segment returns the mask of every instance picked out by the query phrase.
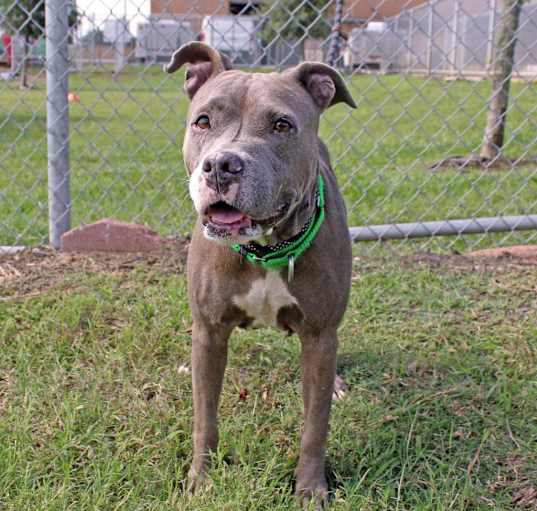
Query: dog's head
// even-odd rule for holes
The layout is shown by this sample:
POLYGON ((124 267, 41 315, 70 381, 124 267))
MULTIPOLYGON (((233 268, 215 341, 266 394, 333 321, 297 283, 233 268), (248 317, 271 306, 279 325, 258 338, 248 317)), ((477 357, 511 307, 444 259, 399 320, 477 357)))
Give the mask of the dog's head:
POLYGON ((228 59, 210 46, 195 41, 183 46, 175 52, 165 70, 171 74, 186 63, 185 91, 191 100, 183 149, 184 158, 190 177, 190 194, 203 225, 207 237, 221 241, 243 243, 260 238, 268 233, 292 214, 296 207, 304 202, 306 194, 313 189, 319 160, 317 136, 320 115, 323 110, 339 102, 356 107, 339 73, 328 65, 306 62, 281 73, 247 73, 232 69, 228 59))

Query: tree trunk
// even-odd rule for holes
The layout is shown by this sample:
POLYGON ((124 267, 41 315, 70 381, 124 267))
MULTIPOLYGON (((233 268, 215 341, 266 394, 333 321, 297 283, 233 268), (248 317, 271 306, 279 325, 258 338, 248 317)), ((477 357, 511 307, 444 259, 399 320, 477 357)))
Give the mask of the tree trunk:
POLYGON ((503 8, 496 45, 494 61, 491 66, 492 72, 492 93, 490 98, 483 144, 480 156, 489 159, 494 159, 499 155, 503 147, 511 77, 513 68, 516 43, 516 33, 518 28, 521 8, 524 0, 502 0, 503 8))
POLYGON ((21 65, 20 80, 20 88, 27 88, 28 86, 27 68, 28 54, 29 41, 27 36, 23 36, 23 52, 21 65))
POLYGON ((331 33, 330 47, 328 53, 328 64, 331 66, 335 66, 339 55, 339 46, 341 34, 341 25, 343 9, 343 4, 344 0, 336 0, 334 22, 331 33))

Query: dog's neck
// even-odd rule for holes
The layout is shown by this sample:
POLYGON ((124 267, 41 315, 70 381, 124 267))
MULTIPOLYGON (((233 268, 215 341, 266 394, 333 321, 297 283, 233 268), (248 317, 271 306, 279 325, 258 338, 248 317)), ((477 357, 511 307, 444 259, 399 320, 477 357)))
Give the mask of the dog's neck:
POLYGON ((290 239, 298 235, 308 221, 315 216, 317 208, 317 175, 315 175, 303 196, 302 200, 297 203, 286 217, 281 224, 276 226, 270 236, 269 245, 275 245, 282 241, 290 239))

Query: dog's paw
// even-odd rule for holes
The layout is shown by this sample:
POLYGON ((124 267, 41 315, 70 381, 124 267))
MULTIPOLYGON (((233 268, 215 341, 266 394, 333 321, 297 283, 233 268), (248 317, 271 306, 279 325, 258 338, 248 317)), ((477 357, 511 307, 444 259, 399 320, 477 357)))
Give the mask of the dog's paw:
POLYGON ((323 477, 318 480, 303 484, 298 484, 295 492, 295 496, 304 510, 313 511, 321 511, 325 509, 328 503, 328 489, 326 481, 323 477))
POLYGON ((338 375, 336 376, 334 384, 334 389, 332 399, 335 402, 341 400, 345 398, 349 390, 348 386, 342 378, 338 375))
POLYGON ((313 510, 317 511, 325 508, 328 502, 328 487, 324 471, 324 464, 317 467, 306 467, 306 469, 297 469, 296 478, 295 496, 305 510, 313 510))
POLYGON ((179 374, 190 374, 191 372, 191 371, 190 367, 186 364, 181 364, 177 370, 179 374))
POLYGON ((188 495, 192 496, 200 491, 208 488, 208 480, 207 480, 204 472, 195 471, 192 467, 189 472, 186 490, 188 495))

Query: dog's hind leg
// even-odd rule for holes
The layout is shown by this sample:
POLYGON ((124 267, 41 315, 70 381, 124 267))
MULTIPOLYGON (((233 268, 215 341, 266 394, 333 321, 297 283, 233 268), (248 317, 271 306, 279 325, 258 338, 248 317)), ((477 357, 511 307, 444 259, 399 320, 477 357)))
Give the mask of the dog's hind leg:
POLYGON ((344 379, 340 375, 336 375, 333 394, 332 398, 334 402, 342 400, 346 397, 349 391, 349 388, 344 379))

